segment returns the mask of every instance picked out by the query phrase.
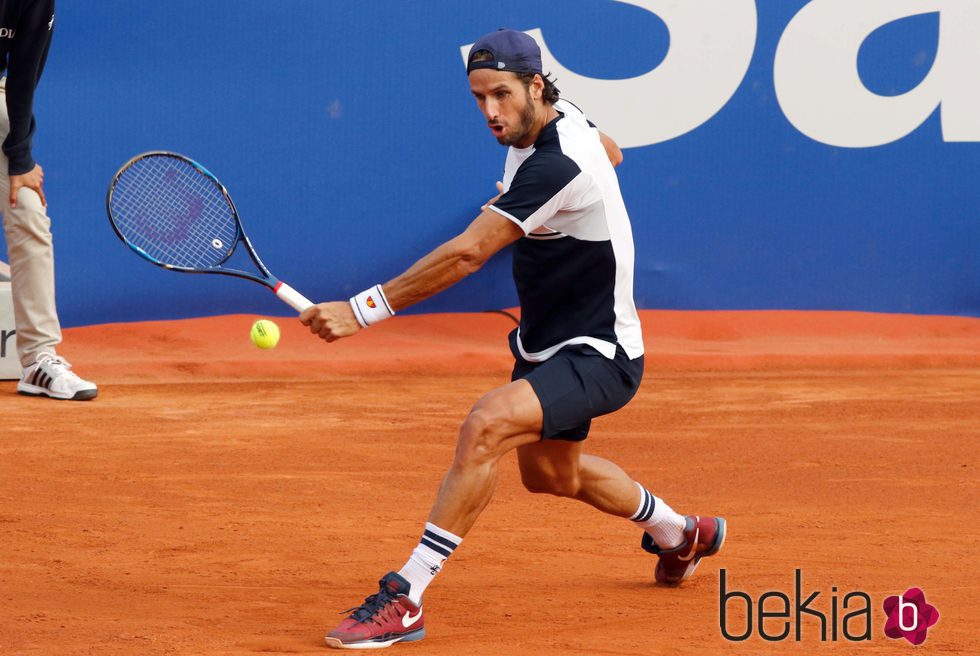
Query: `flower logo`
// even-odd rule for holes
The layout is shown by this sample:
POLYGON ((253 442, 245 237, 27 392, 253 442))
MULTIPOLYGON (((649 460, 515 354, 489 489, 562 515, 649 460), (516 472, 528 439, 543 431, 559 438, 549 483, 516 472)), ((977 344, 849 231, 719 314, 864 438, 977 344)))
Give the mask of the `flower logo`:
POLYGON ((924 592, 919 588, 910 588, 902 595, 891 596, 885 599, 883 608, 888 618, 884 630, 886 636, 893 639, 904 638, 914 645, 920 645, 926 640, 928 629, 937 623, 939 618, 939 613, 937 609, 926 602, 924 592))

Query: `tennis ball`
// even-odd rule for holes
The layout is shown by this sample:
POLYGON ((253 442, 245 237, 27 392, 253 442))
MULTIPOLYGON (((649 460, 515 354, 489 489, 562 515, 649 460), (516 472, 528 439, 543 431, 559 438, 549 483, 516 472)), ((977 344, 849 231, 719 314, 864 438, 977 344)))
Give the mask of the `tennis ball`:
POLYGON ((253 323, 250 333, 251 340, 258 348, 265 349, 271 349, 276 347, 280 337, 280 330, 276 323, 269 320, 260 320, 253 323))

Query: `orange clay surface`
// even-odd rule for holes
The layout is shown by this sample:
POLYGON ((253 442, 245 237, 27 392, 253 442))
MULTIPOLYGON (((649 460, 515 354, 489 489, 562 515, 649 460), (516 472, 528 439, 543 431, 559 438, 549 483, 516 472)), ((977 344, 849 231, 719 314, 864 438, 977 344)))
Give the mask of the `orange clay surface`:
MULTIPOLYGON (((623 411, 595 421, 587 450, 617 462, 679 511, 724 515, 729 521, 728 542, 683 588, 653 586, 653 558, 640 551, 637 529, 573 501, 528 494, 521 486, 513 455, 505 457, 494 500, 426 595, 426 640, 387 653, 426 655, 821 653, 910 654, 911 645, 884 637, 884 598, 918 585, 941 614, 920 653, 980 654, 980 586, 976 574, 980 541, 980 319, 841 313, 644 312, 648 373, 636 398, 623 411), (719 629, 719 568, 727 569, 728 584, 757 598, 769 589, 793 594, 795 569, 802 569, 804 596, 821 591, 810 607, 830 617, 832 592, 864 591, 872 597, 871 642, 820 641, 820 620, 804 618, 801 643, 794 640, 726 642, 719 629)), ((387 570, 399 568, 415 544, 444 471, 452 459, 456 429, 477 397, 508 379, 507 316, 470 314, 398 317, 332 346, 312 337, 293 319, 278 318, 284 336, 278 349, 260 352, 248 340, 253 315, 68 329, 63 351, 82 376, 98 381, 101 396, 88 404, 18 397, 14 381, 0 384, 0 654, 324 654, 322 635, 368 594, 387 570)), ((745 631, 744 602, 731 602, 730 632, 745 631)), ((779 633, 786 620, 769 620, 768 633, 779 633)))

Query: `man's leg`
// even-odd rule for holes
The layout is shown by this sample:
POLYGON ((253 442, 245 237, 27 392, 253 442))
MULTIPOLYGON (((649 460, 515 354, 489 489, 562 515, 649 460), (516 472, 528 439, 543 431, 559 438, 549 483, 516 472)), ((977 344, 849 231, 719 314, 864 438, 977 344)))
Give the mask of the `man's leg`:
POLYGON ((638 522, 660 547, 666 549, 675 548, 684 542, 685 517, 675 512, 662 500, 653 496, 616 464, 602 458, 581 453, 583 443, 558 440, 543 440, 536 443, 522 446, 518 450, 518 459, 523 483, 529 491, 571 498, 584 502, 605 513, 638 522))
MULTIPOLYGON (((11 285, 17 334, 18 354, 23 368, 33 364, 37 355, 44 352, 54 354, 56 346, 61 342, 61 332, 55 302, 54 259, 50 221, 37 193, 23 188, 18 195, 16 208, 11 208, 9 202, 9 179, 7 175, 8 159, 0 152, 0 204, 11 272, 11 285)), ((4 90, 0 86, 0 139, 4 138, 9 130, 4 90)))
MULTIPOLYGON (((0 204, 11 269, 11 285, 19 358, 24 370, 16 390, 22 394, 50 397, 65 400, 88 400, 97 397, 97 385, 76 376, 66 361, 55 354, 62 337, 55 302, 54 258, 49 219, 37 193, 27 188, 19 189, 17 207, 9 207, 9 178, 0 172, 0 204)), ((6 158, 0 158, 0 167, 6 167, 6 158)))
POLYGON ((398 573, 410 584, 410 601, 419 605, 425 590, 461 542, 492 497, 496 482, 499 460, 507 451, 540 439, 542 411, 534 391, 526 381, 518 380, 488 393, 475 404, 460 430, 454 461, 443 480, 419 543, 406 563, 398 573))
POLYGON ((61 341, 61 331, 55 307, 53 247, 49 220, 36 193, 30 190, 21 190, 17 208, 9 208, 6 176, 0 175, 5 184, 0 184, 0 194, 11 274, 11 285, 17 336, 18 354, 23 367, 33 364, 38 354, 46 352, 54 355, 56 347, 61 341))
POLYGON ((583 443, 558 440, 541 440, 535 443, 519 447, 517 453, 523 483, 529 491, 577 499, 607 514, 627 518, 634 514, 643 495, 632 478, 624 470, 614 463, 599 457, 582 454, 583 443))
POLYGON ((542 408, 530 384, 524 380, 518 380, 485 394, 474 406, 460 429, 454 461, 444 478, 419 543, 400 572, 390 572, 381 579, 379 592, 371 596, 335 629, 325 637, 330 647, 362 648, 387 646, 396 642, 418 640, 425 636, 421 604, 422 594, 492 498, 500 458, 512 449, 540 440, 542 423, 542 408))
POLYGON ((720 518, 680 515, 624 472, 619 466, 605 459, 581 453, 582 442, 570 442, 559 440, 543 440, 518 447, 518 458, 523 483, 529 491, 577 499, 609 514, 629 519, 644 530, 642 545, 644 549, 659 556, 654 578, 661 583, 677 584, 687 579, 695 570, 701 558, 717 553, 725 540, 726 522, 720 518))
POLYGON ((492 497, 500 458, 512 449, 540 440, 542 423, 541 405, 530 384, 524 380, 518 380, 489 392, 476 403, 460 430, 454 462, 442 481, 437 498, 429 516, 429 521, 461 537, 465 536, 492 497))

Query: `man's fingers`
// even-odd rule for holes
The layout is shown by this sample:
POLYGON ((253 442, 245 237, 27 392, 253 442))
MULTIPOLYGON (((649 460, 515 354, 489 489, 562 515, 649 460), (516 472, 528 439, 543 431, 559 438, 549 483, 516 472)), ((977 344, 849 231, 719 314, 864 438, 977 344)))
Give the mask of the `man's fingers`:
POLYGON ((300 313, 299 318, 300 322, 305 326, 309 326, 312 320, 316 313, 316 306, 311 306, 300 313))
POLYGON ((502 182, 498 181, 495 184, 498 194, 481 206, 481 211, 486 209, 498 199, 503 193, 503 186, 502 182))
POLYGON ((318 316, 309 323, 309 328, 311 333, 327 341, 334 341, 336 338, 330 325, 329 321, 318 316))
POLYGON ((315 306, 308 308, 299 314, 299 319, 302 324, 308 327, 311 334, 315 335, 328 342, 336 341, 342 337, 344 322, 332 314, 330 307, 315 306))
POLYGON ((40 183, 35 186, 25 185, 21 183, 14 183, 12 182, 10 190, 9 201, 11 207, 13 208, 17 207, 17 198, 20 188, 27 188, 31 189, 37 193, 42 204, 45 208, 47 205, 46 198, 41 184, 40 183))

